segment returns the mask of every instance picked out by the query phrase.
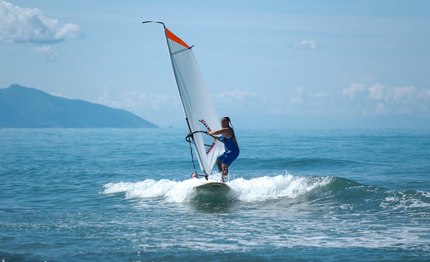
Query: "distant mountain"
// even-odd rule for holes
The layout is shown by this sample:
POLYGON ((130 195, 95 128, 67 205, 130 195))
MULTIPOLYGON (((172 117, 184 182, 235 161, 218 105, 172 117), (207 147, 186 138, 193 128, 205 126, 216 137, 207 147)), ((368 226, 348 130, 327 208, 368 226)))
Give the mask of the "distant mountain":
POLYGON ((53 127, 64 128, 94 127, 105 128, 156 128, 157 126, 125 110, 113 108, 80 100, 75 100, 58 97, 50 95, 42 91, 32 88, 23 87, 19 85, 14 84, 5 89, 0 89, 0 127, 35 127, 40 128, 44 127, 49 128, 53 127))

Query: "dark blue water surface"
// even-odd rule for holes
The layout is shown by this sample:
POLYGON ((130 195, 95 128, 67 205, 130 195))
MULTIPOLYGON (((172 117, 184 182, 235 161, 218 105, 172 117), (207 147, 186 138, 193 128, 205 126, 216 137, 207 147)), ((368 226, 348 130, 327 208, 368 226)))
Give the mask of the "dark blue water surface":
MULTIPOLYGON (((236 130, 241 154, 230 168, 229 184, 233 192, 226 198, 208 198, 197 196, 193 187, 202 181, 189 179, 193 169, 188 145, 184 139, 187 130, 173 129, 0 129, 0 259, 6 261, 265 261, 430 261, 430 131, 381 129, 341 130, 236 130)), ((214 171, 212 179, 220 178, 214 171)))

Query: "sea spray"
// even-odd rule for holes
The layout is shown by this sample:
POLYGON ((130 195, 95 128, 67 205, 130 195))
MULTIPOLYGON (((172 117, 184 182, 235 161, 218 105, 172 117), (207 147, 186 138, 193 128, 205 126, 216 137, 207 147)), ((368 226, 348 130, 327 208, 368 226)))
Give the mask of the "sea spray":
MULTIPOLYGON (((332 177, 314 177, 310 176, 296 177, 290 174, 284 175, 270 176, 248 179, 240 178, 234 179, 227 183, 232 189, 232 194, 236 200, 240 201, 249 202, 263 201, 271 199, 286 198, 295 198, 306 194, 316 188, 324 186, 328 184, 332 181, 332 177)), ((106 194, 120 193, 124 191, 126 198, 164 198, 166 202, 186 202, 192 200, 195 195, 195 187, 204 183, 205 179, 190 179, 182 181, 175 181, 164 179, 157 181, 152 179, 148 179, 143 181, 134 183, 110 183, 103 186, 106 189, 101 193, 106 194)))
POLYGON ((122 182, 116 183, 108 183, 102 187, 106 189, 101 193, 105 194, 124 193, 127 199, 134 198, 143 198, 147 199, 156 198, 164 198, 168 202, 186 202, 192 197, 193 193, 193 188, 196 186, 204 183, 204 181, 200 179, 191 179, 179 182, 178 181, 163 179, 158 181, 151 179, 147 179, 141 182, 131 183, 132 182, 126 183, 122 182))
POLYGON ((280 175, 273 177, 267 176, 246 180, 248 179, 238 178, 229 183, 233 190, 237 192, 237 198, 242 201, 250 202, 257 201, 264 201, 269 199, 286 198, 295 198, 305 194, 318 187, 323 186, 331 182, 331 177, 319 177, 319 178, 303 176, 304 177, 296 177, 290 174, 285 175, 280 175))
POLYGON ((125 192, 126 194, 126 198, 156 198, 163 197, 170 188, 176 184, 177 182, 165 179, 158 181, 152 179, 148 179, 143 181, 134 183, 129 182, 127 183, 122 182, 116 183, 109 183, 103 186, 105 189, 103 193, 108 194, 120 193, 125 192))

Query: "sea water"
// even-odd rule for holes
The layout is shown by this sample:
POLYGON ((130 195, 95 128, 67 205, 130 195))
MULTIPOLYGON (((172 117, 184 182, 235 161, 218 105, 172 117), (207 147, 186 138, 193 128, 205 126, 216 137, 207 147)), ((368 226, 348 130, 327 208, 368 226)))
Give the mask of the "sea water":
MULTIPOLYGON (((184 139, 188 132, 181 129, 0 129, 0 260, 8 261, 430 261, 430 130, 359 129, 241 130, 237 128, 236 132, 241 151, 239 158, 231 165, 228 184, 232 189, 231 194, 224 198, 203 198, 196 195, 193 187, 204 182, 190 177, 194 170, 188 143, 184 139)), ((214 171, 210 180, 220 180, 220 174, 214 171)))

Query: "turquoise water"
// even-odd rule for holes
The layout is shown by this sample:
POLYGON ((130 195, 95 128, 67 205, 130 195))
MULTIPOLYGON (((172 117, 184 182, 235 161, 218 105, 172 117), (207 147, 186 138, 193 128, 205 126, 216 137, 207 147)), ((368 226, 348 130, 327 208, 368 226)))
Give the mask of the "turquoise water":
MULTIPOLYGON (((430 131, 406 130, 236 130, 242 153, 230 168, 229 184, 233 190, 228 198, 197 198, 192 188, 202 181, 189 179, 193 169, 188 145, 185 141, 186 130, 174 129, 0 129, 0 259, 6 261, 276 261, 430 261, 430 131)), ((211 179, 217 180, 220 174, 213 173, 211 179)))

